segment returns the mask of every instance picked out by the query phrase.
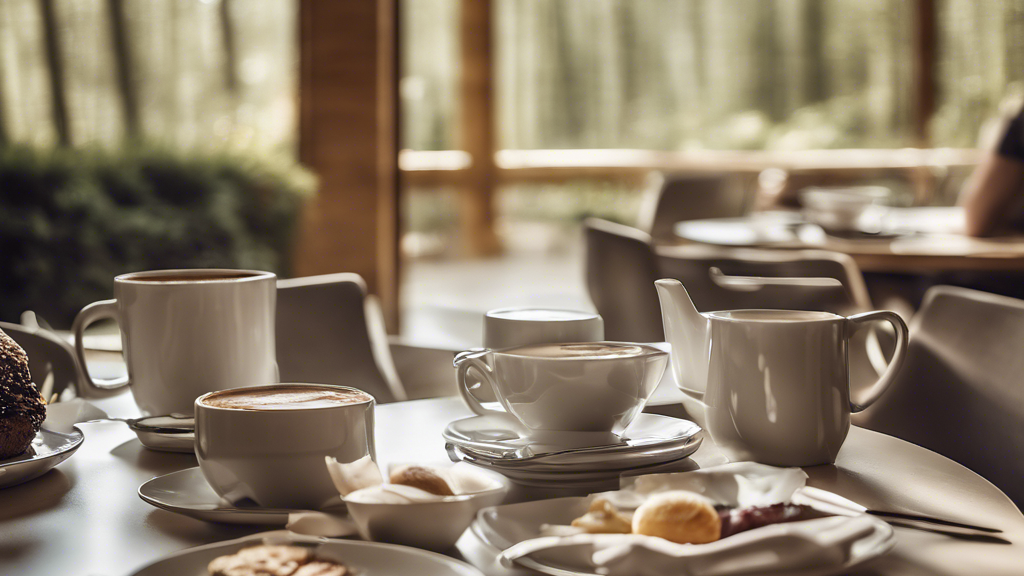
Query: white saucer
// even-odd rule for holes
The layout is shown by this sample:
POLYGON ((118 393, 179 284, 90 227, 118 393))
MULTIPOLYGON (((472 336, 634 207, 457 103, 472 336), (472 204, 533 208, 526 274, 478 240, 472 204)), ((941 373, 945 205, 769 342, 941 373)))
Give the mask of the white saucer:
POLYGON ((319 557, 341 561, 362 576, 382 576, 396 574, 414 574, 420 576, 483 576, 478 570, 460 561, 435 553, 404 546, 358 541, 329 539, 298 535, 283 530, 247 536, 242 538, 187 549, 170 555, 135 571, 131 576, 207 576, 207 565, 217 557, 234 553, 244 547, 262 543, 307 546, 316 547, 315 554, 319 557))
POLYGON ((4 460, 0 460, 0 488, 5 488, 26 482, 40 476, 68 458, 77 450, 84 440, 84 436, 78 428, 74 428, 68 434, 42 429, 37 433, 28 450, 20 455, 4 460))
POLYGON ((513 469, 540 472, 581 472, 623 470, 669 462, 685 458, 697 450, 703 438, 703 430, 693 422, 661 415, 642 413, 619 437, 602 433, 547 433, 539 439, 510 416, 478 416, 457 420, 448 425, 442 436, 448 443, 458 448, 461 453, 477 462, 505 471, 513 469))
POLYGON ((505 476, 513 484, 538 488, 571 489, 587 493, 602 490, 614 490, 619 488, 621 478, 646 474, 689 471, 697 466, 686 456, 668 461, 662 461, 654 464, 626 469, 607 468, 599 465, 587 471, 560 471, 534 470, 526 468, 503 468, 495 466, 490 462, 475 459, 455 447, 451 447, 449 454, 453 461, 462 461, 505 476))
POLYGON ((251 525, 276 525, 283 526, 288 523, 290 514, 300 512, 301 510, 234 506, 221 499, 209 485, 198 466, 154 478, 141 485, 138 491, 140 498, 155 507, 201 520, 211 522, 251 525))

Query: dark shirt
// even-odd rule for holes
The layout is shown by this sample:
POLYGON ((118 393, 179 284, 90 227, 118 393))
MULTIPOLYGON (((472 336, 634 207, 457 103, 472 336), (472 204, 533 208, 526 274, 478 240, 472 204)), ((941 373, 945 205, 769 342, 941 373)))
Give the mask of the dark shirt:
MULTIPOLYGON (((1024 163, 1024 106, 1007 126, 1001 138, 996 151, 999 156, 1019 162, 1024 163)), ((1019 230, 1024 229, 1024 194, 1019 191, 1010 206, 1006 206, 1007 221, 1010 227, 1019 230)))
POLYGON ((1007 127, 1001 139, 997 148, 997 153, 1001 156, 1022 162, 1024 162, 1024 108, 1012 119, 1007 127))

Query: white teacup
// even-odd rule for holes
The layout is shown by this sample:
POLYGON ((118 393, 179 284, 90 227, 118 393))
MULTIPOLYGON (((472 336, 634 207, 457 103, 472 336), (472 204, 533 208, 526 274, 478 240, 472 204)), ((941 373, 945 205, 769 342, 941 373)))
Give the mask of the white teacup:
POLYGON ((317 509, 341 503, 340 495, 327 468, 325 457, 335 458, 339 462, 352 462, 367 455, 374 459, 374 399, 368 394, 353 388, 314 384, 280 384, 257 388, 245 388, 208 393, 195 400, 196 454, 203 475, 217 494, 232 503, 247 498, 266 508, 317 509))
POLYGON ((274 383, 278 380, 275 343, 276 275, 268 272, 221 269, 151 271, 121 275, 114 279, 114 299, 90 304, 77 315, 73 326, 82 382, 93 396, 108 395, 119 388, 129 384, 136 403, 144 415, 191 414, 194 400, 205 392, 274 383), (87 372, 82 333, 91 323, 104 318, 114 318, 119 325, 128 377, 96 382, 87 372))
POLYGON ((461 356, 457 359, 459 391, 470 409, 479 415, 505 413, 484 407, 470 389, 469 371, 475 371, 490 385, 503 408, 530 429, 536 431, 621 433, 642 410, 661 379, 667 363, 668 354, 656 348, 641 344, 610 342, 536 344, 498 350, 488 350, 461 356))

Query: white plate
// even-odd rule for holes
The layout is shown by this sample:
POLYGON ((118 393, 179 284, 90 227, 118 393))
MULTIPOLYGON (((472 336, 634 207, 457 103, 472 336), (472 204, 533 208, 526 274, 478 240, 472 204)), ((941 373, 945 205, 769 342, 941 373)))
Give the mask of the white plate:
POLYGON ((301 510, 232 506, 220 498, 209 485, 198 466, 154 478, 141 485, 138 491, 140 498, 153 506, 172 512, 210 522, 251 525, 287 525, 290 514, 301 510))
POLYGON ((84 436, 78 428, 75 428, 68 434, 42 429, 36 434, 29 449, 25 452, 12 458, 0 461, 0 488, 5 488, 26 482, 40 476, 68 458, 77 450, 84 440, 84 436))
POLYGON ((791 242, 796 241, 795 225, 799 223, 799 216, 789 217, 764 217, 750 216, 738 218, 722 218, 684 221, 676 224, 674 230, 676 235, 687 240, 713 245, 732 246, 757 246, 791 242))
POLYGON ((467 564, 442 555, 409 547, 377 543, 319 538, 299 535, 284 531, 274 531, 187 549, 168 556, 133 572, 131 576, 208 576, 207 567, 210 561, 220 556, 231 554, 246 546, 264 542, 275 544, 294 544, 315 547, 317 556, 338 560, 355 569, 360 576, 381 576, 404 575, 429 576, 483 576, 480 572, 467 564))
POLYGON ((492 416, 478 416, 457 420, 449 424, 443 433, 445 440, 476 461, 502 468, 558 472, 568 471, 623 470, 663 463, 684 458, 697 450, 703 438, 703 430, 693 422, 661 415, 641 413, 618 439, 599 435, 604 446, 592 446, 586 442, 588 432, 571 439, 576 443, 555 444, 550 440, 542 442, 530 437, 528 432, 520 426, 510 425, 509 419, 492 416))
MULTIPOLYGON (((504 552, 515 544, 539 537, 542 524, 566 525, 586 512, 590 502, 587 497, 571 497, 498 506, 481 510, 472 526, 474 532, 482 541, 504 552)), ((803 571, 785 571, 787 575, 799 576, 826 575, 840 573, 887 552, 894 544, 893 531, 889 525, 877 519, 866 517, 872 524, 873 530, 864 536, 852 547, 850 556, 842 562, 832 566, 803 571)), ((542 553, 514 560, 517 564, 548 574, 559 576, 591 575, 596 573, 588 567, 593 550, 589 545, 554 556, 542 553)), ((745 532, 718 542, 725 543, 742 536, 742 540, 759 541, 758 531, 778 531, 784 526, 795 526, 805 522, 794 522, 789 524, 769 526, 745 532)))

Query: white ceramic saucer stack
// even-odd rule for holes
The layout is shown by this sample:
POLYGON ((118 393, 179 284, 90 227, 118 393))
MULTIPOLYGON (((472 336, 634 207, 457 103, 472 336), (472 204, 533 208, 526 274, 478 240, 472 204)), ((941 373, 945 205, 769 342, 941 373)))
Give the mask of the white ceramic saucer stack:
POLYGON ((511 416, 490 415, 465 418, 450 423, 443 434, 452 461, 464 461, 504 475, 514 484, 537 488, 580 490, 616 489, 621 476, 685 469, 687 458, 697 450, 703 438, 702 428, 690 421, 653 414, 640 414, 622 435, 584 432, 532 433, 511 416))

